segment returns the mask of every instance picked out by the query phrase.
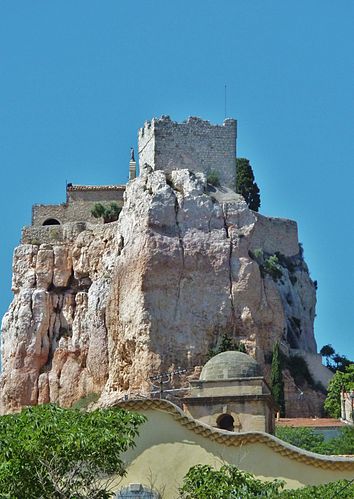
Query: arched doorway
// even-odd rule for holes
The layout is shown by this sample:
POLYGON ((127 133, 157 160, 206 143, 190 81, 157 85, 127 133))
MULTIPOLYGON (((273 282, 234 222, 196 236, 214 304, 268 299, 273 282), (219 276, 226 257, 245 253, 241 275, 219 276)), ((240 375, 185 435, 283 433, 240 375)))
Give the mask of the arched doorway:
POLYGON ((234 418, 229 414, 228 414, 224 413, 226 414, 221 414, 217 419, 217 427, 221 429, 230 431, 234 431, 234 418))
POLYGON ((51 218, 49 218, 44 221, 42 225, 44 226, 51 225, 60 225, 60 223, 57 219, 51 218))

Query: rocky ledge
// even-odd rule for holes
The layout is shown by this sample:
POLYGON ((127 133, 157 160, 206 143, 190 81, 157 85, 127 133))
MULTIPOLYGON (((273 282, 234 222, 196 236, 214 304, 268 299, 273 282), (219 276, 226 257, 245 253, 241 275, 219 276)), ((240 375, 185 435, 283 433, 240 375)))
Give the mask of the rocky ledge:
POLYGON ((243 198, 226 188, 209 186, 204 175, 180 169, 167 175, 162 171, 151 172, 147 166, 141 175, 127 186, 124 206, 118 221, 104 225, 92 225, 72 239, 53 244, 22 244, 15 250, 13 268, 13 300, 3 320, 3 372, 1 378, 1 410, 6 413, 27 405, 52 401, 67 407, 91 393, 102 394, 102 400, 128 393, 148 393, 149 376, 178 366, 193 370, 204 364, 209 350, 226 334, 244 344, 248 352, 269 372, 269 355, 276 340, 280 340, 285 351, 290 348, 316 353, 313 329, 316 297, 315 288, 299 247, 296 222, 266 217, 249 210, 243 198))

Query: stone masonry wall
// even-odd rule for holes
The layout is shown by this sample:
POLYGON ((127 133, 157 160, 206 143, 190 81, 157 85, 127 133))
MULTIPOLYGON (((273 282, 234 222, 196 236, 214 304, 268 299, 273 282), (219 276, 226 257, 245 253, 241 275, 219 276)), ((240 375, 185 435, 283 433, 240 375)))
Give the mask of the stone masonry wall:
POLYGON ((105 202, 114 201, 119 204, 123 205, 123 197, 125 190, 125 185, 114 185, 110 186, 67 186, 67 200, 70 204, 70 202, 84 201, 99 202, 105 202))
POLYGON ((89 221, 93 223, 103 223, 101 219, 95 219, 91 214, 91 210, 96 202, 91 202, 77 201, 79 202, 57 205, 33 205, 32 210, 32 225, 38 227, 42 226, 45 221, 52 218, 58 220, 61 224, 69 222, 82 221, 89 221))
POLYGON ((69 222, 84 221, 94 223, 103 223, 101 219, 94 218, 90 213, 95 203, 107 203, 116 202, 121 208, 124 202, 123 198, 124 188, 120 189, 109 189, 105 190, 101 189, 97 189, 68 191, 68 203, 49 205, 35 204, 32 209, 32 225, 37 227, 42 226, 45 221, 50 218, 54 218, 62 224, 69 222))
POLYGON ((31 226, 24 227, 22 230, 21 244, 30 244, 34 245, 45 244, 56 244, 73 242, 80 233, 88 228, 91 225, 84 222, 75 222, 71 223, 67 223, 64 225, 31 226))
POLYGON ((153 120, 145 123, 138 133, 139 155, 140 170, 145 163, 149 164, 154 170, 163 170, 168 173, 174 170, 186 168, 195 172, 203 172, 207 174, 211 171, 217 171, 221 184, 235 189, 236 175, 236 148, 237 126, 236 119, 226 119, 222 125, 213 125, 199 118, 191 117, 184 123, 173 122, 169 117, 163 116, 162 118, 153 120))

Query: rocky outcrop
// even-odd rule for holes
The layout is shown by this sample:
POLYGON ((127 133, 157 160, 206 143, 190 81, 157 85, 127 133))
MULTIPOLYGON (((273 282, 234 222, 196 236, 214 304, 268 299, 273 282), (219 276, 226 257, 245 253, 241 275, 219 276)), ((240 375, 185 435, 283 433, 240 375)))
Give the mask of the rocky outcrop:
POLYGON ((102 225, 90 225, 75 237, 56 244, 22 245, 15 250, 13 268, 13 301, 3 320, 3 373, 1 379, 2 412, 11 411, 25 405, 53 401, 65 406, 92 392, 103 393, 103 398, 112 393, 145 392, 149 390, 149 375, 177 367, 196 368, 205 363, 207 353, 225 333, 244 343, 248 352, 264 366, 276 340, 281 340, 284 349, 293 348, 315 353, 316 347, 313 331, 315 308, 315 288, 299 248, 296 222, 265 217, 250 210, 242 198, 228 189, 208 186, 204 175, 178 169, 167 175, 162 171, 151 172, 147 166, 141 175, 127 185, 125 203, 118 222, 102 225))

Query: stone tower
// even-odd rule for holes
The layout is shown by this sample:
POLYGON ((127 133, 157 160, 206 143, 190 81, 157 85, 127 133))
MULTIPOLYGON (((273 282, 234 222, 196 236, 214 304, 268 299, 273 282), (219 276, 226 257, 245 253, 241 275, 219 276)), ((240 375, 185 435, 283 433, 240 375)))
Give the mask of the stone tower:
POLYGON ((236 175, 236 150, 237 122, 233 119, 226 119, 222 125, 214 125, 197 117, 190 117, 186 122, 180 123, 174 122, 167 115, 160 118, 145 122, 144 126, 138 132, 139 163, 140 169, 147 163, 155 170, 162 170, 169 172, 173 170, 186 168, 195 172, 203 172, 207 175, 212 171, 217 172, 221 184, 235 189, 236 175))

